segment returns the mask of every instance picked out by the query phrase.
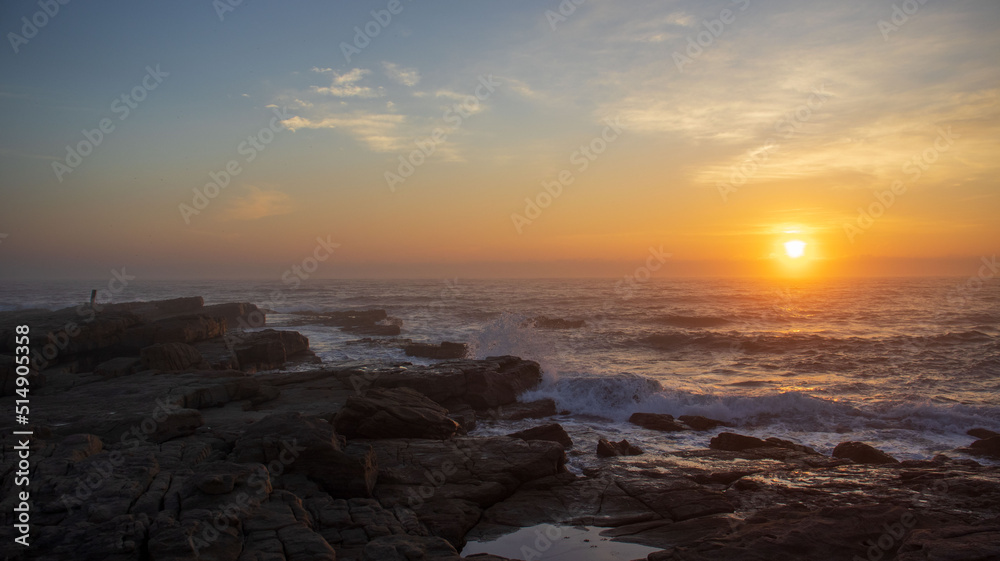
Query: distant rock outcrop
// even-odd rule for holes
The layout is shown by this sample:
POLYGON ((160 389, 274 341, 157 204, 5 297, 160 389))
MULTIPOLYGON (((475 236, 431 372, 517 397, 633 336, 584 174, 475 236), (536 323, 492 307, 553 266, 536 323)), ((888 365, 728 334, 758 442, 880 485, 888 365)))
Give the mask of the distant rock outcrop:
POLYGON ((468 348, 465 343, 443 342, 437 345, 422 343, 412 343, 404 346, 404 352, 408 356, 437 359, 445 360, 465 358, 468 348))
POLYGON ((837 458, 844 458, 849 459, 856 463, 863 464, 899 464, 898 460, 866 443, 853 441, 839 443, 833 450, 832 455, 837 458))

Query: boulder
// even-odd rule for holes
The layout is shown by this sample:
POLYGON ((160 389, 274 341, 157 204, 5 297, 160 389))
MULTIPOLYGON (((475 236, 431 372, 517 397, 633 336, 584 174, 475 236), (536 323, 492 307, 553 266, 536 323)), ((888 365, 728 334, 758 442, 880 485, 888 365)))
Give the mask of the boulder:
POLYGON ((988 429, 982 428, 976 428, 968 430, 966 434, 979 439, 986 439, 997 436, 1000 436, 1000 433, 988 429))
POLYGON ((1000 435, 978 440, 971 444, 971 450, 977 453, 981 453, 994 456, 1000 456, 1000 435))
POLYGON ((317 483, 334 498, 370 497, 377 475, 375 453, 370 447, 353 456, 343 452, 333 427, 323 419, 306 417, 298 413, 274 413, 252 424, 236 442, 232 454, 234 461, 242 463, 253 462, 269 465, 274 461, 282 467, 282 473, 302 473, 317 483))
POLYGON ((310 354, 308 338, 294 331, 281 331, 268 329, 257 332, 248 332, 228 335, 227 340, 231 343, 233 353, 242 371, 254 371, 280 368, 292 357, 310 354))
POLYGON ((709 447, 716 450, 737 451, 770 446, 767 442, 759 438, 732 433, 724 432, 711 439, 709 447))
POLYGON ((610 442, 603 438, 599 440, 597 448, 597 456, 602 457, 629 456, 640 455, 644 453, 643 450, 631 444, 625 439, 619 442, 610 442))
POLYGON ((156 344, 143 348, 140 352, 140 357, 145 368, 155 370, 174 371, 183 370, 197 365, 202 362, 202 357, 198 350, 190 345, 183 343, 176 342, 156 344))
POLYGON ((650 413, 635 413, 630 416, 629 421, 631 423, 648 429, 666 432, 672 432, 690 430, 687 426, 677 423, 671 415, 650 413))
POLYGON ((418 392, 409 388, 396 388, 386 389, 376 388, 367 391, 363 396, 348 397, 346 403, 336 415, 333 421, 334 428, 338 433, 350 438, 415 438, 446 439, 455 435, 459 428, 458 423, 447 417, 448 411, 444 408, 418 392))
POLYGON ((572 447, 573 443, 571 438, 559 423, 554 423, 535 427, 521 431, 509 434, 509 437, 517 438, 525 441, 538 440, 557 442, 561 444, 566 448, 572 447))
POLYGON ((774 437, 768 437, 764 441, 772 446, 789 449, 798 452, 809 454, 819 455, 820 454, 810 447, 798 444, 794 442, 774 437))
POLYGON ((446 360, 464 358, 467 353, 467 345, 463 343, 443 342, 437 345, 422 343, 412 343, 405 346, 404 351, 407 356, 446 360))
POLYGON ((833 451, 832 456, 838 458, 844 458, 849 459, 859 464, 898 464, 899 461, 887 454, 863 442, 849 441, 838 444, 833 451))
POLYGON ((729 427, 734 427, 734 425, 730 423, 697 415, 683 415, 677 418, 678 420, 695 430, 711 430, 720 426, 729 427))

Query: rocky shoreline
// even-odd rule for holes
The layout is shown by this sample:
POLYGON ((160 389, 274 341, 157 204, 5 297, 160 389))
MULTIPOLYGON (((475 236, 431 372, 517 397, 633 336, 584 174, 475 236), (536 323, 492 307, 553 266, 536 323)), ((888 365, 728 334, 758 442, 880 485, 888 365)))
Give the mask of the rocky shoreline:
MULTIPOLYGON (((515 357, 449 358, 426 367, 412 364, 319 364, 291 372, 276 370, 286 365, 318 362, 301 333, 264 329, 265 313, 250 303, 205 306, 202 298, 0 313, 0 381, 6 403, 16 399, 15 325, 31 328, 30 424, 17 425, 12 410, 0 420, 3 438, 2 554, 5 559, 212 560, 502 560, 495 555, 459 555, 467 541, 487 541, 521 528, 549 525, 555 533, 540 533, 522 546, 517 560, 542 559, 559 551, 558 528, 583 525, 605 528, 604 538, 651 546, 648 560, 767 559, 1000 559, 1000 469, 948 456, 901 462, 862 443, 842 443, 830 458, 798 443, 740 435, 738 427, 701 417, 636 414, 631 422, 650 431, 704 431, 706 449, 649 455, 627 443, 603 441, 587 453, 604 457, 578 474, 567 469, 567 450, 575 446, 567 432, 550 418, 557 414, 553 401, 519 403, 518 396, 542 382, 539 364, 515 357), (537 426, 509 436, 476 436, 476 427, 500 419, 537 419, 537 426), (30 486, 19 483, 19 444, 30 439, 30 486), (23 501, 29 505, 29 547, 14 541, 23 501)), ((327 313, 329 326, 375 336, 400 330, 380 312, 327 313)), ((971 451, 997 455, 1000 435, 970 430, 971 451)), ((414 352, 456 357, 465 348, 414 347, 414 352)))

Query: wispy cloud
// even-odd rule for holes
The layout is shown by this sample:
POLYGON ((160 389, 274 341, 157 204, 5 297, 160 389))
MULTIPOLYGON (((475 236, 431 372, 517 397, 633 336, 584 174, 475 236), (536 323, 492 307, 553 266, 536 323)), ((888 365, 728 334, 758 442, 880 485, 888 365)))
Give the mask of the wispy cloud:
MULTIPOLYGON (((371 98, 380 97, 385 94, 380 89, 372 89, 371 87, 358 85, 359 82, 372 71, 366 69, 356 68, 344 74, 338 74, 333 72, 334 75, 330 87, 324 87, 314 86, 310 89, 316 93, 328 95, 340 98, 371 98)), ((330 69, 321 69, 313 68, 314 71, 326 72, 330 69)))
POLYGON ((228 204, 223 211, 223 219, 235 221, 249 221, 261 219, 267 217, 288 214, 293 210, 290 196, 286 193, 276 190, 266 190, 250 185, 245 185, 243 193, 234 194, 228 198, 228 204))
POLYGON ((383 61, 382 65, 387 76, 396 83, 411 87, 415 86, 419 83, 421 78, 416 68, 400 68, 397 64, 383 61))
POLYGON ((286 127, 293 131, 300 129, 333 129, 342 128, 346 130, 365 144, 372 150, 378 152, 390 152, 400 150, 409 137, 402 133, 401 126, 406 120, 405 116, 397 114, 375 113, 360 110, 349 113, 334 113, 306 118, 298 115, 282 122, 286 127))

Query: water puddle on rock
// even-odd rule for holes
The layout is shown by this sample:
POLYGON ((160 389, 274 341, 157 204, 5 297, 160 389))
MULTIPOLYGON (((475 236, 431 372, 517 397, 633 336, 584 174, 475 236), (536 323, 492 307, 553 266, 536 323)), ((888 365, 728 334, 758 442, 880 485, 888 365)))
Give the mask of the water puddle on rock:
POLYGON ((526 560, 606 561, 610 560, 619 561, 645 560, 650 552, 659 551, 659 548, 615 541, 599 534, 608 528, 597 527, 542 525, 524 528, 491 541, 469 541, 461 553, 462 557, 482 553, 487 553, 509 558, 526 560))

